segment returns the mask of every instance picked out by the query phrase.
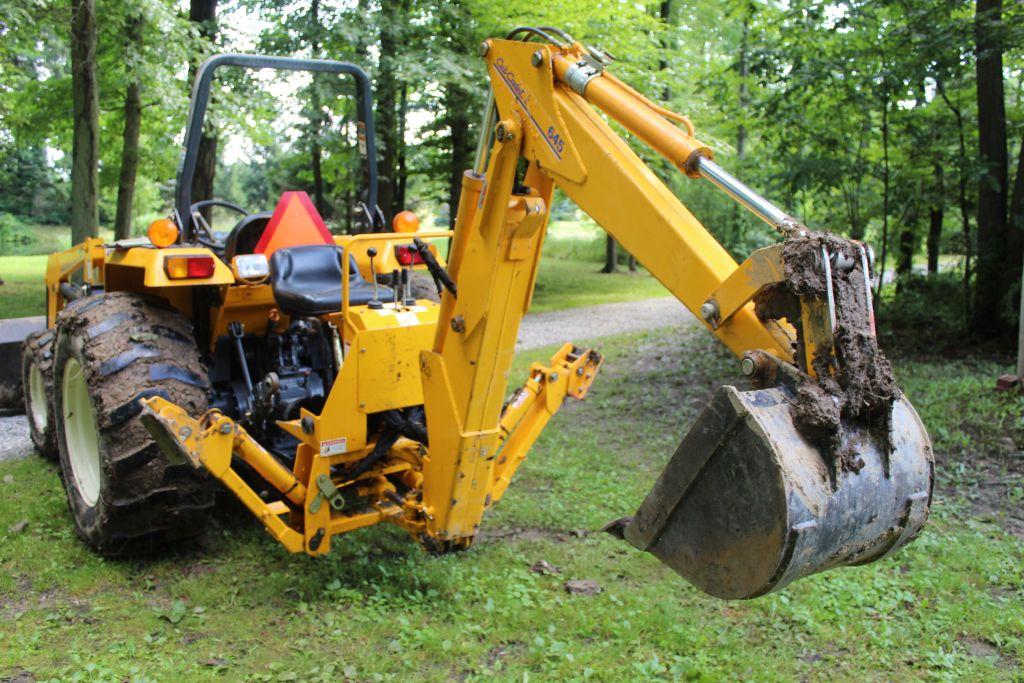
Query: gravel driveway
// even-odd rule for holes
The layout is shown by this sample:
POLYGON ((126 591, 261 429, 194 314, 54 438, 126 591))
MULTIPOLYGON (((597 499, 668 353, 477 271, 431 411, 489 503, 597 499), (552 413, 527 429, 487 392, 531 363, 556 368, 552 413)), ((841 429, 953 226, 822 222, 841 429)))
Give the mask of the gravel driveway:
MULTIPOLYGON (((696 320, 675 298, 668 297, 629 302, 615 303, 556 311, 527 314, 522 325, 517 342, 517 350, 524 350, 571 341, 577 342, 590 341, 601 337, 667 327, 696 325, 696 320)), ((27 424, 23 416, 0 417, 0 462, 27 456, 32 451, 27 424)))
POLYGON ((668 327, 696 325, 696 319, 679 301, 671 297, 616 303, 546 312, 528 314, 521 325, 516 350, 523 350, 572 341, 578 343, 608 336, 668 327))

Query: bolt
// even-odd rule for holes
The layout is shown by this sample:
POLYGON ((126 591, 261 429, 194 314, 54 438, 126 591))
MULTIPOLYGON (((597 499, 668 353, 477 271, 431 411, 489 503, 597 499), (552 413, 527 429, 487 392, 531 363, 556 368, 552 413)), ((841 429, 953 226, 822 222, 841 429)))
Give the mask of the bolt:
POLYGON ((537 50, 532 54, 531 58, 531 62, 534 67, 541 67, 544 63, 544 55, 542 50, 537 50))
POLYGON ((578 367, 576 373, 577 376, 581 376, 585 373, 584 372, 582 365, 581 367, 578 367))
POLYGON ((308 416, 302 418, 301 422, 301 426, 303 433, 308 434, 312 434, 314 431, 314 422, 312 418, 308 416))
POLYGON ((465 320, 462 315, 458 315, 453 317, 450 324, 453 331, 460 333, 465 332, 465 320))
POLYGON ((503 143, 509 141, 512 137, 511 133, 508 129, 504 122, 501 122, 496 125, 495 134, 496 138, 498 141, 503 143))
POLYGON ((709 299, 700 307, 700 314, 703 320, 710 323, 718 318, 719 310, 717 303, 713 299, 709 299))
POLYGON ((552 373, 549 377, 549 381, 551 382, 555 382, 557 381, 559 376, 558 373, 552 373))
POLYGON ((744 376, 751 377, 756 372, 756 364, 753 358, 749 356, 744 356, 741 361, 741 371, 744 376))
POLYGON ((478 52, 480 57, 486 57, 489 51, 490 45, 490 41, 483 41, 480 45, 478 52))
POLYGON ((228 421, 221 424, 219 430, 220 434, 225 435, 229 434, 231 431, 231 425, 228 421))

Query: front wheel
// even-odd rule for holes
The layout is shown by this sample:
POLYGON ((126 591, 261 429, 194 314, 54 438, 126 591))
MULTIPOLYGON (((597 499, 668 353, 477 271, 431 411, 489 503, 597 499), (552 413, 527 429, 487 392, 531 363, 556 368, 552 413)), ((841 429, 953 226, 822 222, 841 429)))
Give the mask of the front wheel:
POLYGON ((186 465, 170 465, 139 419, 141 400, 158 394, 197 415, 206 411, 208 382, 188 321, 178 314, 152 304, 133 294, 109 293, 78 300, 60 315, 53 370, 55 430, 65 492, 80 537, 101 555, 120 556, 157 551, 175 541, 199 535, 213 503, 212 482, 186 465))
POLYGON ((53 330, 48 329, 32 335, 25 341, 22 351, 22 383, 24 395, 25 411, 29 427, 30 437, 37 451, 44 459, 56 462, 59 458, 55 435, 55 421, 53 411, 53 368, 54 334, 53 330))

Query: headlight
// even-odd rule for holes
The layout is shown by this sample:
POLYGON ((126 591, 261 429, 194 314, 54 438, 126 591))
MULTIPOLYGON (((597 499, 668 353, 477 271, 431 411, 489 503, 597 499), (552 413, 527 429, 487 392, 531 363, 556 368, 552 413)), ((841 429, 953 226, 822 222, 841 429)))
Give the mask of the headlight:
POLYGON ((236 256, 232 260, 232 270, 236 279, 252 281, 265 279, 269 274, 269 266, 267 258, 264 254, 247 254, 236 256))

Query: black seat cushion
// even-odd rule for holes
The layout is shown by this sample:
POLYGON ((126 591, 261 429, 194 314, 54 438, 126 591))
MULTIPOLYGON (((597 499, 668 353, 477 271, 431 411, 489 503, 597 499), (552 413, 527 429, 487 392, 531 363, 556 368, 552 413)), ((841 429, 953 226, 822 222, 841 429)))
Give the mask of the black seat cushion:
MULTIPOLYGON (((341 310, 342 280, 342 269, 340 264, 342 248, 332 245, 308 245, 279 249, 274 252, 270 260, 270 282, 276 302, 283 312, 293 316, 317 316, 341 310)), ((365 305, 374 298, 374 286, 360 275, 355 259, 350 254, 349 283, 349 305, 365 305)), ((385 301, 393 296, 391 288, 378 287, 379 296, 385 301)))

